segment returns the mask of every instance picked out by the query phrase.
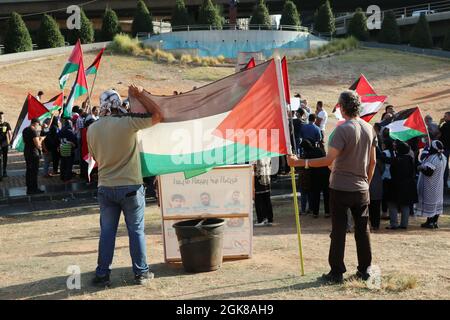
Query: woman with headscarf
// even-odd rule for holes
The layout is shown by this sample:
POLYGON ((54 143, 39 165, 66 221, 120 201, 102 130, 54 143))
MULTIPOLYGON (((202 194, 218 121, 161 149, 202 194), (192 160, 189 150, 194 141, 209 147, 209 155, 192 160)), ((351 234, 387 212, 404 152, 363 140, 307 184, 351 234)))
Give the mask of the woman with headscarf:
POLYGON ((74 151, 78 144, 77 138, 73 130, 72 123, 71 119, 65 119, 63 126, 59 134, 59 137, 61 142, 60 146, 61 164, 61 180, 67 183, 71 181, 72 177, 72 171, 74 159, 74 151))
POLYGON ((427 217, 427 221, 420 226, 426 228, 438 228, 438 224, 437 224, 439 216, 443 211, 443 198, 444 180, 443 178, 447 160, 444 154, 444 147, 441 141, 435 140, 431 142, 429 149, 424 152, 421 163, 418 167, 419 173, 418 186, 417 188, 419 201, 416 206, 416 210, 417 214, 427 217))
POLYGON ((392 180, 392 186, 393 200, 388 203, 390 218, 390 225, 387 229, 407 229, 410 212, 410 205, 417 202, 417 191, 415 179, 415 165, 413 156, 410 153, 411 149, 408 144, 397 139, 394 143, 395 155, 391 163, 390 169, 392 180), (399 226, 398 222, 398 218, 397 209, 399 209, 401 216, 401 221, 399 226))

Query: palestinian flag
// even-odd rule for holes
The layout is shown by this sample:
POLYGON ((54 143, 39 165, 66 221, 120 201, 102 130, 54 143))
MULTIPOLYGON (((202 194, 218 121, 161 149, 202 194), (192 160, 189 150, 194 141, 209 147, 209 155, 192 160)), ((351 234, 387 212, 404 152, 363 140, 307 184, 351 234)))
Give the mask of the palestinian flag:
POLYGON ((254 57, 251 57, 251 58, 243 69, 240 70, 243 70, 250 69, 256 66, 255 60, 254 57))
MULTIPOLYGON (((361 75, 356 82, 351 85, 349 89, 357 92, 361 100, 361 104, 360 117, 367 122, 370 122, 371 120, 379 110, 386 100, 388 96, 378 96, 373 88, 363 74, 361 75)), ((341 113, 339 104, 335 108, 334 113, 339 122, 344 120, 341 113)))
POLYGON ((13 138, 12 147, 19 151, 24 151, 24 146, 22 138, 22 133, 24 129, 30 125, 33 118, 39 118, 41 121, 48 117, 51 117, 51 112, 40 102, 32 95, 29 93, 24 103, 13 133, 13 138))
POLYGON ((59 81, 61 90, 63 90, 68 79, 70 73, 72 73, 77 72, 80 63, 83 59, 83 57, 80 40, 79 39, 74 47, 72 52, 59 78, 59 81))
POLYGON ((88 92, 88 88, 83 62, 83 60, 80 60, 79 68, 78 69, 77 76, 76 80, 73 85, 65 106, 63 110, 63 117, 72 117, 72 110, 76 99, 88 92))
POLYGON ((421 136, 428 135, 427 127, 424 121, 419 107, 415 107, 401 111, 396 113, 391 123, 385 127, 390 129, 389 134, 392 139, 397 139, 402 141, 406 141, 411 139, 415 137, 421 136))
POLYGON ((86 69, 85 74, 87 75, 96 74, 98 71, 101 60, 103 53, 105 50, 105 48, 103 48, 99 53, 94 60, 94 62, 86 69))
POLYGON ((64 103, 63 99, 64 97, 63 93, 61 93, 59 94, 48 101, 49 102, 44 103, 44 105, 48 110, 48 111, 52 112, 56 110, 58 110, 62 108, 64 103))
POLYGON ((287 123, 286 114, 282 108, 283 90, 278 81, 281 77, 281 68, 277 68, 275 60, 271 59, 250 69, 244 70, 193 91, 173 96, 156 96, 144 91, 139 97, 135 97, 130 93, 132 112, 145 112, 142 103, 157 103, 163 112, 163 122, 152 127, 138 132, 142 170, 144 176, 160 175, 177 172, 184 172, 187 179, 218 166, 243 163, 267 157, 275 157, 287 154, 289 139, 286 131, 287 123))
POLYGON ((287 104, 290 104, 290 87, 289 83, 288 70, 287 61, 286 57, 283 57, 281 61, 282 68, 283 82, 284 88, 285 100, 287 104))

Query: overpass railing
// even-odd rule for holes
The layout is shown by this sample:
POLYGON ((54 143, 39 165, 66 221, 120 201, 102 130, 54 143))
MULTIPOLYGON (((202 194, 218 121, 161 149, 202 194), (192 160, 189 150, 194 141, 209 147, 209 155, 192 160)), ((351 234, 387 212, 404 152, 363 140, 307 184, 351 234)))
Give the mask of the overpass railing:
MULTIPOLYGON (((385 12, 392 11, 395 15, 397 19, 401 19, 415 16, 419 16, 422 14, 430 15, 443 12, 450 12, 450 0, 443 1, 435 2, 431 3, 427 3, 416 5, 397 8, 386 10, 381 12, 381 19, 384 19, 385 12)), ((353 13, 349 13, 341 16, 335 19, 335 23, 336 29, 342 29, 346 30, 349 22, 353 16, 353 13)))

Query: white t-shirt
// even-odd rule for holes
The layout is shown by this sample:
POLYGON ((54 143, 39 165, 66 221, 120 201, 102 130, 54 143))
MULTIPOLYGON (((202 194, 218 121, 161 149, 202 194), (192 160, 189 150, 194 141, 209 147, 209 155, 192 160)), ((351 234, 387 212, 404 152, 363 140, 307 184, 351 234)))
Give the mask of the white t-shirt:
POLYGON ((321 123, 320 124, 320 128, 321 130, 325 130, 328 117, 327 111, 323 110, 319 112, 317 116, 318 118, 322 119, 321 123))

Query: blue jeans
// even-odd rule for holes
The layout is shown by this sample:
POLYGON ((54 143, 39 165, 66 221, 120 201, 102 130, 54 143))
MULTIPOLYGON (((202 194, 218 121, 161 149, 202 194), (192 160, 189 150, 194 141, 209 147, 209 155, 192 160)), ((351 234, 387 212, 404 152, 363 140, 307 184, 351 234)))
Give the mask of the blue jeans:
POLYGON ((44 176, 48 175, 49 173, 50 162, 52 161, 52 154, 49 152, 43 154, 44 163, 43 166, 43 172, 44 176))
MULTIPOLYGON (((390 226, 393 227, 399 227, 398 220, 398 206, 396 203, 390 202, 389 201, 388 205, 390 220, 390 226)), ((402 227, 407 228, 409 220, 410 210, 409 206, 405 205, 401 205, 399 209, 400 209, 401 217, 400 227, 402 227)))
POLYGON ((123 211, 128 232, 130 253, 132 261, 133 270, 136 275, 140 275, 149 271, 146 254, 146 242, 144 228, 145 190, 142 185, 127 186, 107 187, 100 186, 98 190, 98 198, 100 206, 100 222, 101 230, 99 244, 98 265, 96 271, 97 276, 104 276, 111 273, 111 266, 113 259, 115 244, 117 230, 121 212, 123 211))

